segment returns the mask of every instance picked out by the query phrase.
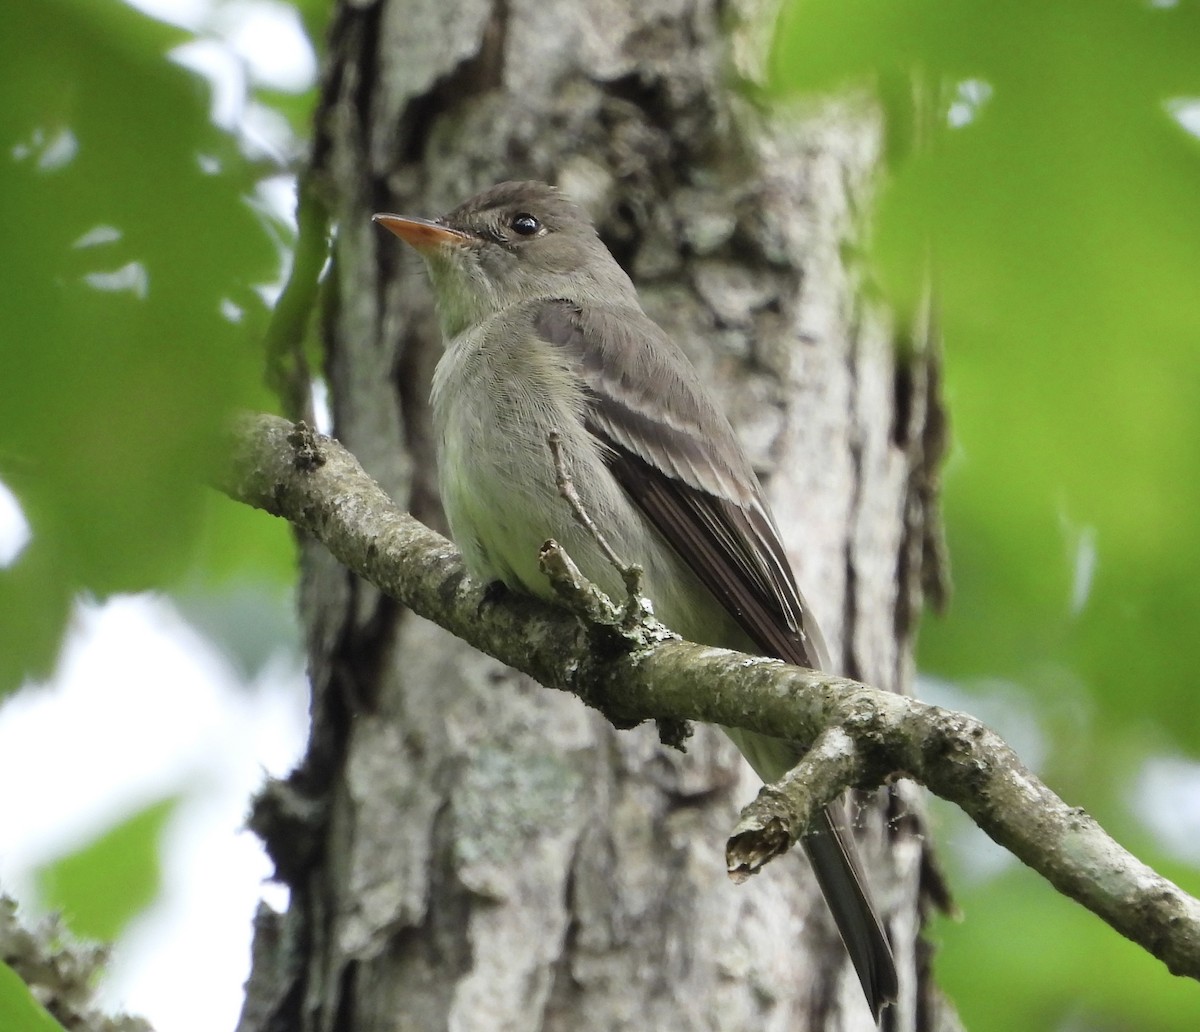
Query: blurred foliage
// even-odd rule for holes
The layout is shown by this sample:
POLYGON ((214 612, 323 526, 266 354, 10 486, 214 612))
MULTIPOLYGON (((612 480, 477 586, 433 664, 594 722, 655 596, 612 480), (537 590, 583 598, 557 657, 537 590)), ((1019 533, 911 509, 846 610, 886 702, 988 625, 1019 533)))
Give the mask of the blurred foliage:
POLYGON ((63 1032, 62 1026, 54 1019, 36 999, 29 988, 7 964, 0 962, 0 1026, 11 1032, 63 1032))
MULTIPOLYGON (((1092 810, 1114 833, 1160 870, 1166 860, 1131 807, 1128 784, 1151 751, 1200 753, 1200 637, 1194 632, 1200 601, 1200 141, 1183 126, 1200 124, 1200 6, 1193 2, 1151 4, 1120 0, 988 4, 961 0, 796 0, 783 11, 772 57, 772 89, 778 94, 846 88, 874 93, 885 116, 885 163, 871 236, 873 272, 900 313, 915 311, 931 269, 946 349, 946 380, 954 443, 945 474, 945 506, 955 585, 951 613, 922 627, 921 667, 971 690, 996 677, 1017 686, 1026 706, 1037 712, 1050 744, 1041 771, 1065 797, 1092 810)), ((946 929, 939 965, 970 1029, 1131 1028, 1192 1029, 1200 1013, 1200 988, 1171 979, 1162 968, 1028 875, 1017 872, 960 896, 968 924, 946 929)), ((1195 893, 1200 872, 1172 872, 1195 893)))
MULTIPOLYGON (((264 383, 267 302, 295 231, 270 215, 256 191, 262 181, 288 171, 214 123, 212 85, 176 61, 175 48, 207 38, 157 21, 115 0, 5 0, 0 15, 0 232, 4 280, 0 303, 0 478, 17 496, 32 535, 14 563, 0 572, 0 695, 52 672, 75 599, 162 588, 177 590, 206 629, 227 642, 249 678, 295 629, 281 626, 277 588, 294 580, 294 552, 287 526, 231 503, 204 485, 225 452, 221 437, 233 411, 276 407, 264 383)), ((151 805, 39 872, 40 904, 62 910, 75 934, 111 941, 158 894, 160 838, 176 800, 151 805)), ((270 102, 303 134, 314 93, 291 94, 246 85, 254 101, 270 102)), ((0 1028, 37 1027, 15 1024, 22 999, 0 970, 0 1028)), ((300 11, 312 27, 330 16, 326 0, 306 0, 300 11)))
POLYGON ((160 842, 165 825, 174 812, 178 799, 171 797, 148 806, 104 832, 88 844, 43 867, 37 874, 40 897, 45 906, 62 914, 75 935, 105 942, 115 941, 130 921, 156 898, 161 882, 160 842))
POLYGON ((1101 927, 1093 915, 1016 865, 969 897, 965 921, 939 923, 933 936, 938 948, 936 964, 939 982, 952 993, 969 1032, 996 1030, 1086 1029, 1095 1032, 1164 1032, 1196 1028, 1198 989, 1193 981, 1166 976, 1160 962, 1126 939, 1101 927), (984 971, 975 969, 986 958, 984 971))
POLYGON ((48 673, 56 655, 73 597, 82 591, 98 597, 167 584, 185 572, 196 575, 197 543, 204 541, 202 576, 219 579, 250 565, 275 576, 292 564, 286 530, 230 505, 214 506, 204 486, 208 469, 221 460, 220 432, 232 410, 273 405, 262 384, 261 338, 267 315, 258 286, 278 277, 281 231, 248 202, 259 171, 209 118, 208 86, 167 58, 171 48, 191 38, 112 0, 6 0, 0 34, 0 197, 0 245, 4 252, 5 288, 0 298, 0 477, 16 494, 32 529, 32 539, 14 564, 0 573, 0 691, 48 673))

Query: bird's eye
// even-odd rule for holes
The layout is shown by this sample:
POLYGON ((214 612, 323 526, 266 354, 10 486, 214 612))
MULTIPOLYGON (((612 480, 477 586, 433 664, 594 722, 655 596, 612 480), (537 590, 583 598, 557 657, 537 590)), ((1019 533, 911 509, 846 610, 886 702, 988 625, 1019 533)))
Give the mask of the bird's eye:
POLYGON ((510 221, 511 228, 517 233, 523 236, 531 236, 539 232, 542 228, 541 222, 534 216, 525 212, 519 212, 512 217, 510 221))

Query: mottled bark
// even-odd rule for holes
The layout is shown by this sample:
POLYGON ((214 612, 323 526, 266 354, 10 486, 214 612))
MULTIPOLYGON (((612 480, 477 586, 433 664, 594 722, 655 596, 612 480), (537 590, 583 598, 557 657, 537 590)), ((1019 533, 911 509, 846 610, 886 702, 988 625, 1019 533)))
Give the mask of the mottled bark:
MULTIPOLYGON (((868 111, 829 105, 770 122, 731 86, 755 53, 747 6, 683 0, 636 3, 595 0, 394 0, 341 4, 335 20, 316 133, 312 175, 339 227, 323 326, 335 433, 397 501, 440 530, 426 398, 439 346, 423 272, 368 221, 376 209, 434 215, 501 178, 542 178, 559 184, 593 213, 605 239, 636 280, 649 313, 674 334, 718 391, 766 484, 805 592, 845 673, 892 690, 906 689, 932 519, 929 471, 936 460, 936 390, 923 334, 898 364, 888 317, 865 303, 851 253, 876 158, 878 131, 868 111)), ((662 749, 650 728, 618 733, 574 699, 542 690, 350 577, 318 547, 305 547, 303 597, 314 696, 311 750, 295 776, 265 791, 254 816, 293 894, 287 915, 262 914, 243 1029, 668 1030, 870 1029, 872 1022, 805 864, 788 858, 741 887, 725 877, 724 838, 755 780, 723 737, 701 728, 684 756, 662 749)), ((919 939, 927 849, 914 790, 903 783, 866 799, 857 823, 867 865, 897 949, 903 997, 885 1021, 893 1029, 950 1027, 919 939)))

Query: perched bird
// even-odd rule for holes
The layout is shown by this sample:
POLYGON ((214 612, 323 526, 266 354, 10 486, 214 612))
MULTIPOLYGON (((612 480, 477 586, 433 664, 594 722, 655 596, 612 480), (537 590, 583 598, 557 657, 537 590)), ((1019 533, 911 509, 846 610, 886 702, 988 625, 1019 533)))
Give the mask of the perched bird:
MULTIPOLYGON (((380 213, 373 218, 419 251, 430 273, 447 348, 434 373, 432 395, 441 495, 451 531, 472 576, 554 601, 537 556, 546 538, 557 538, 587 577, 617 598, 625 589, 591 534, 577 524, 559 492, 548 437, 558 431, 563 462, 585 509, 621 557, 644 567, 643 587, 661 620, 688 640, 782 659, 801 666, 829 670, 825 644, 798 587, 761 487, 730 425, 680 348, 644 313, 634 285, 599 238, 586 214, 553 187, 537 182, 506 182, 489 189, 435 221, 380 213)), ((852 844, 828 809, 802 842, 875 1016, 898 992, 890 944, 864 886, 852 844)), ((798 744, 734 728, 724 729, 764 782, 780 779, 804 753, 798 744)))

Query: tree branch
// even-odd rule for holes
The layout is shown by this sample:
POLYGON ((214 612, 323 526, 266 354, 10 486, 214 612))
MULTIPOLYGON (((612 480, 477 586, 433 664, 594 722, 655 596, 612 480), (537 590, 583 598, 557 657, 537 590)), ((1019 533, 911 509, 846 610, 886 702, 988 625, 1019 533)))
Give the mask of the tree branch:
POLYGON ((110 946, 75 939, 58 914, 51 914, 29 927, 22 923, 15 900, 0 893, 0 1011, 15 1018, 20 1028, 62 1028, 77 1032, 151 1032, 151 1027, 145 1019, 124 1014, 108 1015, 98 1003, 100 976, 110 962, 110 946), (54 1018, 36 1014, 39 1006, 54 1018))
POLYGON ((625 648, 611 648, 612 626, 601 628, 609 647, 595 648, 597 632, 570 613, 515 595, 485 605, 484 587, 469 580, 455 546, 399 509, 338 443, 276 417, 257 416, 240 420, 233 436, 232 459, 220 486, 230 497, 286 519, 317 537, 340 562, 419 614, 546 686, 571 692, 623 725, 646 719, 693 720, 736 726, 814 745, 795 770, 748 807, 728 846, 731 874, 749 874, 793 843, 815 811, 847 787, 870 788, 896 777, 911 777, 962 808, 988 835, 1068 895, 1165 963, 1171 972, 1200 980, 1200 902, 1130 855, 1081 809, 1070 807, 1039 781, 1000 737, 974 718, 841 678, 651 633, 624 638, 625 648))

